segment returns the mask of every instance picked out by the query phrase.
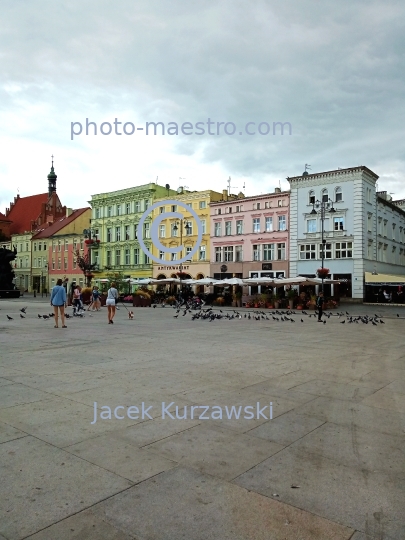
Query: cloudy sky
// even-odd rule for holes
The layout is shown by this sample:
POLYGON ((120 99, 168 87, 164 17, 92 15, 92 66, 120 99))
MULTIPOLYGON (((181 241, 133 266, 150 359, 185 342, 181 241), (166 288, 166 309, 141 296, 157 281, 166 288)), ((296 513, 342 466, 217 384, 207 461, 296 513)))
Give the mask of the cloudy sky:
POLYGON ((233 192, 244 189, 247 195, 267 192, 278 186, 289 188, 285 177, 301 174, 307 162, 313 172, 365 164, 380 176, 378 189, 392 192, 394 198, 405 198, 404 117, 404 47, 405 5, 403 0, 270 0, 115 0, 72 0, 68 2, 3 0, 0 24, 0 123, 0 212, 18 192, 23 196, 46 191, 51 154, 55 154, 55 169, 58 176, 58 192, 63 204, 74 208, 85 206, 93 194, 156 181, 176 188, 181 184, 193 189, 225 189, 230 175, 233 192), (234 122, 236 135, 217 135, 153 135, 137 129, 134 135, 101 135, 99 125, 116 120, 142 127, 148 122, 216 122, 234 122), (243 133, 246 122, 262 123, 290 122, 293 134, 248 135, 243 133), (98 124, 98 136, 82 134, 71 139, 71 121, 85 124, 86 118, 98 124))

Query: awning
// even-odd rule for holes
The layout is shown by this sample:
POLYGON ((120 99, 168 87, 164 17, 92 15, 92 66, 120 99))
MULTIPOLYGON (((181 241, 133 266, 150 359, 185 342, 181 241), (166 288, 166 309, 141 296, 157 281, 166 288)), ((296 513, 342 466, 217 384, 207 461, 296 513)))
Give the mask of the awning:
POLYGON ((400 276, 398 275, 383 274, 379 273, 378 274, 374 274, 370 272, 365 272, 365 281, 366 285, 381 286, 398 285, 400 284, 405 285, 405 275, 400 276))

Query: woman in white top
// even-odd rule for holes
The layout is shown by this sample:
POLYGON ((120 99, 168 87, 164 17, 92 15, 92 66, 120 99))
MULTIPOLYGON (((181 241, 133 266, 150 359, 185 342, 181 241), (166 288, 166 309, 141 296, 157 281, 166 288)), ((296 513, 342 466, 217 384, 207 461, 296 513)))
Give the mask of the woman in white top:
POLYGON ((117 291, 115 282, 112 282, 107 294, 106 305, 108 309, 108 322, 109 324, 113 324, 113 319, 115 315, 116 309, 116 301, 118 301, 118 291, 117 291))

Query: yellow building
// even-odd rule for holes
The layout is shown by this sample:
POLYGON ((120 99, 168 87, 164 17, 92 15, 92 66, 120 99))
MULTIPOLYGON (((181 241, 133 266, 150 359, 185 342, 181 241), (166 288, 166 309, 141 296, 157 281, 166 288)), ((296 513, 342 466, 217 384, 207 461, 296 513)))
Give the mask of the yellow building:
POLYGON ((210 213, 209 209, 210 203, 220 201, 226 198, 226 193, 220 193, 210 190, 188 192, 179 188, 177 195, 154 200, 155 203, 163 203, 153 210, 153 220, 166 213, 173 212, 178 212, 183 215, 183 218, 168 217, 161 220, 158 226, 158 234, 160 243, 166 248, 177 248, 182 245, 183 249, 177 253, 170 253, 162 251, 152 243, 152 254, 163 263, 153 262, 152 274, 155 279, 178 277, 178 272, 184 272, 182 279, 200 279, 210 275, 210 213), (191 208, 197 215, 201 223, 202 241, 196 252, 191 258, 182 263, 176 262, 192 251, 197 242, 198 235, 197 222, 187 207, 191 208), (185 205, 185 209, 181 204, 164 203, 169 200, 174 200, 185 205))

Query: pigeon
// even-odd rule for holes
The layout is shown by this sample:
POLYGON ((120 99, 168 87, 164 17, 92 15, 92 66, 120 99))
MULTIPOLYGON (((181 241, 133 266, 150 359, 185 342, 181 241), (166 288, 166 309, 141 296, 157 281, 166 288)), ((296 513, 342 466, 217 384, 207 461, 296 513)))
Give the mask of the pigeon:
POLYGON ((51 318, 47 315, 43 315, 43 319, 47 320, 47 319, 51 318))
POLYGON ((397 314, 397 317, 399 317, 399 314, 397 314))
POLYGON ((372 325, 377 326, 377 323, 373 321, 372 320, 372 325))
POLYGON ((25 308, 21 308, 20 311, 21 312, 24 314, 26 314, 26 311, 27 307, 23 307, 25 308))
POLYGON ((381 325, 382 324, 385 324, 383 320, 380 320, 381 325))
POLYGON ((25 316, 21 313, 20 314, 20 318, 23 318, 24 320, 25 316))
POLYGON ((302 324, 304 322, 302 318, 301 319, 302 324))
POLYGON ((341 324, 345 324, 345 320, 344 320, 339 323, 341 324))
POLYGON ((38 313, 38 318, 41 319, 43 317, 39 314, 38 313))
POLYGON ((13 320, 13 318, 8 315, 7 316, 8 321, 9 320, 13 320))
POLYGON ((177 319, 178 318, 178 314, 173 317, 177 319))
POLYGON ((324 319, 323 324, 326 324, 326 321, 324 319))
POLYGON ((349 314, 346 310, 345 314, 346 312, 346 315, 350 315, 349 314))
POLYGON ((154 305, 153 304, 153 308, 156 308, 158 306, 154 305))
POLYGON ((65 317, 69 319, 70 317, 70 315, 66 313, 65 316, 65 317))

